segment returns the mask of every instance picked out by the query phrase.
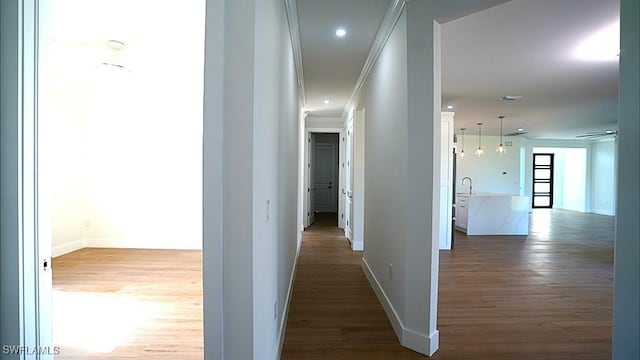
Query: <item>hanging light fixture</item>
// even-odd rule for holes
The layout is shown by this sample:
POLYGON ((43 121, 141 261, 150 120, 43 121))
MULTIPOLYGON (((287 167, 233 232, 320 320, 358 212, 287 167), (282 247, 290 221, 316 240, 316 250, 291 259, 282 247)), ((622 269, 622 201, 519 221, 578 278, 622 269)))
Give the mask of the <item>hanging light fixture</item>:
POLYGON ((464 148, 464 130, 465 132, 466 128, 460 128, 461 132, 461 152, 459 153, 459 157, 460 159, 464 159, 465 155, 464 148))
POLYGON ((497 153, 501 155, 505 154, 506 152, 506 148, 504 147, 502 139, 503 135, 503 120, 505 116, 502 115, 498 117, 500 120, 500 143, 496 150, 497 153))
POLYGON ((475 150, 475 155, 479 157, 483 155, 484 154, 484 150, 482 149, 481 142, 481 128, 483 124, 484 123, 477 123, 477 124, 479 128, 478 147, 476 151, 475 150))

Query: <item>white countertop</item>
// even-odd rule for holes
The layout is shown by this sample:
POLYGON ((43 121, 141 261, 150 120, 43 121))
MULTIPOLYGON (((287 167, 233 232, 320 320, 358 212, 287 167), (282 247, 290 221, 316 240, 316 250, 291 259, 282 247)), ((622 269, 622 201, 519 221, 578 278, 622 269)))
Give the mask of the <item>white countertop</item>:
POLYGON ((518 197, 521 195, 512 194, 494 193, 476 192, 472 192, 474 193, 470 194, 467 192, 459 192, 461 193, 456 193, 457 196, 461 196, 486 197, 518 197))

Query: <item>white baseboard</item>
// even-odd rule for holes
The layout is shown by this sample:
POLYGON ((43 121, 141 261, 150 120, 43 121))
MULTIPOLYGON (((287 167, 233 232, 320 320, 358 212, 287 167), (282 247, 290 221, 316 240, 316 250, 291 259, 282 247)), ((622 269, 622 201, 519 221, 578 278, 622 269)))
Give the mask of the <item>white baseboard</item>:
POLYGON ((59 245, 52 247, 52 257, 54 258, 86 247, 86 240, 82 239, 59 245))
POLYGON ((277 360, 281 358, 282 351, 284 342, 290 304, 292 298, 293 290, 297 268, 297 264, 300 252, 301 246, 301 241, 297 242, 297 246, 293 269, 290 279, 288 289, 287 297, 284 310, 283 311, 283 316, 280 325, 278 335, 278 349, 275 355, 275 360, 277 360))
POLYGON ((182 250, 203 250, 200 243, 200 247, 196 246, 173 246, 175 245, 167 246, 164 244, 155 244, 151 242, 145 243, 136 243, 125 239, 117 238, 85 238, 60 245, 52 247, 52 257, 57 257, 86 247, 101 248, 120 248, 143 249, 159 249, 182 250))
POLYGON ((615 212, 611 210, 596 209, 592 209, 591 212, 595 214, 610 216, 615 216, 615 212))
POLYGON ((405 327, 401 319, 387 295, 364 257, 362 259, 362 268, 368 280, 384 310, 391 323, 395 333, 402 345, 410 349, 428 356, 432 355, 437 351, 439 342, 439 333, 437 330, 429 336, 405 327))
POLYGON ((135 242, 127 239, 119 238, 89 238, 85 240, 85 247, 102 248, 113 248, 136 249, 154 249, 161 250, 159 249, 178 250, 202 250, 202 244, 195 245, 179 246, 172 244, 168 247, 166 243, 155 243, 151 241, 147 242, 135 242))

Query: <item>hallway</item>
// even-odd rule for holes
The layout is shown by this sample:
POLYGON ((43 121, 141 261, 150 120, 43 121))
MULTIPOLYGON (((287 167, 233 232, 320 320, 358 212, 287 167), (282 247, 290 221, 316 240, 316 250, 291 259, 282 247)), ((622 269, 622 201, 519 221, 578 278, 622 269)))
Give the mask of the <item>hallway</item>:
MULTIPOLYGON (((507 236, 469 236, 457 231, 455 250, 440 252, 438 327, 440 333, 440 348, 432 359, 609 359, 611 355, 611 327, 613 280, 613 217, 558 210, 539 209, 532 212, 529 237, 507 236)), ((281 359, 422 359, 426 357, 401 347, 360 266, 362 252, 352 252, 347 241, 335 224, 335 218, 322 215, 303 235, 303 242, 298 264, 281 359)))
POLYGON ((281 360, 304 359, 424 359, 421 355, 405 348, 400 345, 386 316, 374 293, 366 279, 361 267, 362 252, 352 252, 342 231, 336 227, 337 219, 335 214, 318 214, 314 224, 303 233, 303 242, 298 262, 281 360))

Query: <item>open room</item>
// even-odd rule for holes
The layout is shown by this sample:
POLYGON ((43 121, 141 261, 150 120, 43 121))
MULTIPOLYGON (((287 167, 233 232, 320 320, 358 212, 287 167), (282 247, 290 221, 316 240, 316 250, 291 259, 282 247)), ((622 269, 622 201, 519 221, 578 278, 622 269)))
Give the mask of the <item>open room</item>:
POLYGON ((60 349, 57 359, 92 358, 152 357, 160 353, 180 354, 179 358, 203 358, 202 294, 202 110, 204 47, 204 0, 176 6, 172 1, 151 2, 51 0, 42 4, 46 41, 41 44, 39 130, 41 186, 41 216, 51 219, 41 224, 42 240, 50 233, 50 242, 40 241, 41 252, 51 252, 53 340, 60 349), (168 17, 175 23, 170 29, 165 24, 168 17), (152 6, 155 12, 149 17, 148 8, 152 6))

